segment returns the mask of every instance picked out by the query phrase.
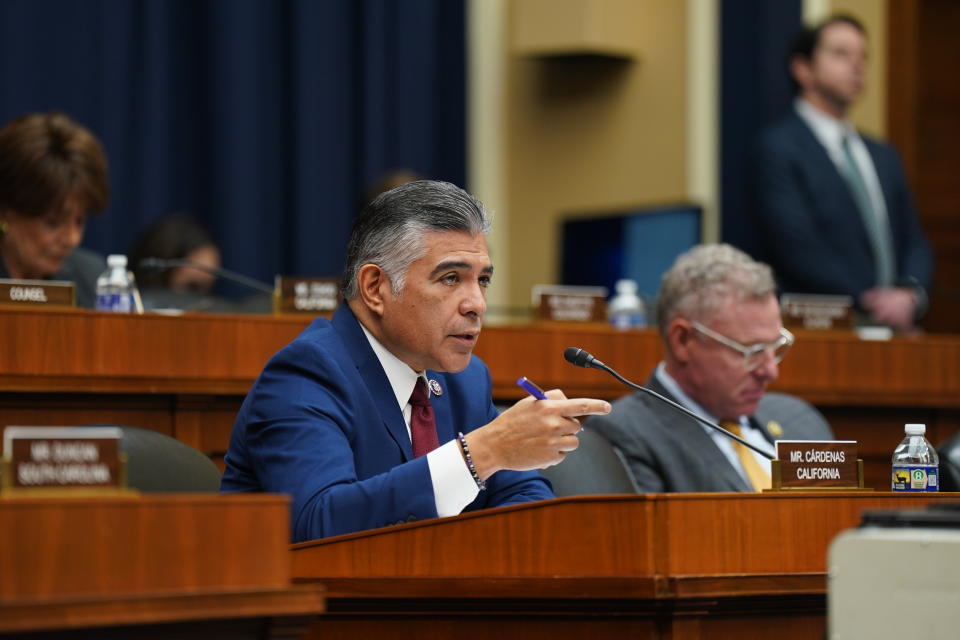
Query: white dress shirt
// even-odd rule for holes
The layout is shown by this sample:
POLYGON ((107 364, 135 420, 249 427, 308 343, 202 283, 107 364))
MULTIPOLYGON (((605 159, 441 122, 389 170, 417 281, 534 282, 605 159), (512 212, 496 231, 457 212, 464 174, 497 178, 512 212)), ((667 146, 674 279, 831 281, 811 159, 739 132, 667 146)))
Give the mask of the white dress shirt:
MULTIPOLYGON (((479 489, 464 461, 459 444, 455 438, 426 455, 431 477, 437 512, 440 517, 457 515, 477 497, 479 489)), ((413 370, 389 351, 361 324, 363 330, 387 377, 403 415, 409 438, 412 407, 409 401, 418 377, 423 377, 425 382, 429 382, 424 375, 413 370)), ((430 394, 430 385, 427 383, 428 398, 430 394)))
MULTIPOLYGON (((660 362, 655 372, 655 377, 681 405, 700 416, 717 424, 717 419, 704 410, 700 405, 687 395, 665 369, 665 364, 660 362)), ((716 430, 701 424, 702 427, 744 480, 749 487, 752 483, 744 471, 737 452, 734 446, 734 441, 716 430)), ((738 420, 742 431, 742 437, 751 444, 775 456, 771 443, 766 438, 760 429, 754 427, 747 416, 740 416, 738 420)), ((771 460, 750 449, 751 454, 767 473, 771 475, 771 460)))

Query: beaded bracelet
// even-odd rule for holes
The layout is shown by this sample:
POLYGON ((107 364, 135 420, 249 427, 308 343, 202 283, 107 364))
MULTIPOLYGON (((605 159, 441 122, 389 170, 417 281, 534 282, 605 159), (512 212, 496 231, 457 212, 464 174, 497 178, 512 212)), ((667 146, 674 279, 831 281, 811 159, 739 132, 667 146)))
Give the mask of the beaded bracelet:
POLYGON ((467 442, 463 433, 458 432, 457 437, 463 455, 470 473, 478 487, 481 491, 486 489, 486 483, 480 478, 472 459, 467 442))

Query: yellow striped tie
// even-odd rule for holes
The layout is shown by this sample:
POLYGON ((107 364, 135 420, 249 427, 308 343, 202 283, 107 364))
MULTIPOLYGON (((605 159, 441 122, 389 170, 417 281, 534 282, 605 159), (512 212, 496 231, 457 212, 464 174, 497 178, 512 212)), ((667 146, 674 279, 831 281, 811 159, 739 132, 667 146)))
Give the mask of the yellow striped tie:
MULTIPOLYGON (((757 461, 750 449, 744 445, 736 441, 731 441, 740 460, 742 467, 755 491, 759 491, 771 488, 771 476, 761 466, 757 461)), ((728 421, 721 421, 721 426, 739 437, 743 437, 741 426, 738 422, 728 421)))

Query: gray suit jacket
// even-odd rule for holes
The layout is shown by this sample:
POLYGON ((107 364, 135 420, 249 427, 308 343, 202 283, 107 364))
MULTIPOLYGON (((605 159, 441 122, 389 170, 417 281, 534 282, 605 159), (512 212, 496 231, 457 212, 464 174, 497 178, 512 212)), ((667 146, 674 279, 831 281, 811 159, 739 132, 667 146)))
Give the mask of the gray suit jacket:
MULTIPOLYGON (((613 402, 613 411, 605 416, 594 416, 585 421, 585 427, 596 431, 608 439, 624 455, 639 490, 646 493, 680 492, 715 492, 752 491, 700 423, 647 395, 637 392, 613 402)), ((751 420, 754 426, 759 426, 768 440, 833 440, 833 433, 821 414, 807 402, 785 394, 770 392, 764 396, 751 420), (782 427, 782 435, 778 435, 775 423, 782 427)), ((657 393, 676 401, 655 378, 651 377, 646 386, 657 393)))

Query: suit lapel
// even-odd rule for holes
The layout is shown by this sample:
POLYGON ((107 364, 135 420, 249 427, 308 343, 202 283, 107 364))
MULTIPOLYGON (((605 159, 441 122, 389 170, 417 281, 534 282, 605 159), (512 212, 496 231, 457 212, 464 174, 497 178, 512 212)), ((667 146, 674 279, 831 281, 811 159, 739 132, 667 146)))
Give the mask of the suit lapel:
POLYGON ((839 194, 846 194, 845 208, 855 208, 857 205, 849 185, 840 173, 825 147, 821 144, 813 132, 800 116, 795 116, 801 129, 801 134, 797 137, 803 151, 809 160, 807 166, 816 181, 827 186, 830 191, 839 194))
MULTIPOLYGON (((698 464, 716 478, 718 487, 725 487, 732 491, 752 491, 716 444, 700 423, 671 407, 664 407, 657 399, 647 398, 648 402, 656 403, 655 412, 662 417, 665 424, 682 442, 692 456, 698 459, 698 464)), ((679 403, 653 375, 647 382, 647 387, 671 400, 679 403)))
POLYGON ((385 427, 402 452, 405 461, 413 458, 412 446, 403 415, 388 379, 367 338, 354 315, 346 304, 342 304, 335 313, 332 322, 355 365, 383 421, 385 427))
POLYGON ((441 395, 432 394, 430 398, 430 402, 434 411, 438 435, 438 440, 441 445, 453 439, 456 434, 453 424, 452 412, 445 378, 442 374, 433 371, 427 370, 426 373, 428 380, 434 380, 439 383, 441 390, 441 395))
POLYGON ((794 114, 795 122, 798 129, 797 141, 807 159, 805 166, 814 185, 821 185, 824 192, 834 194, 840 199, 838 210, 831 209, 827 214, 833 216, 839 211, 857 212, 856 216, 845 216, 840 220, 849 220, 848 228, 855 234, 862 249, 872 253, 872 247, 856 201, 849 185, 840 172, 827 151, 807 124, 799 115, 794 114))
POLYGON ((810 439, 802 430, 798 433, 796 418, 785 418, 781 411, 776 410, 766 403, 768 396, 760 404, 755 414, 751 419, 756 427, 760 429, 766 439, 774 446, 776 440, 810 439), (777 424, 780 434, 770 433, 770 424, 777 424))
POLYGON ((767 442, 772 445, 775 442, 772 436, 764 426, 760 419, 759 419, 756 414, 748 419, 752 427, 759 430, 767 442))

